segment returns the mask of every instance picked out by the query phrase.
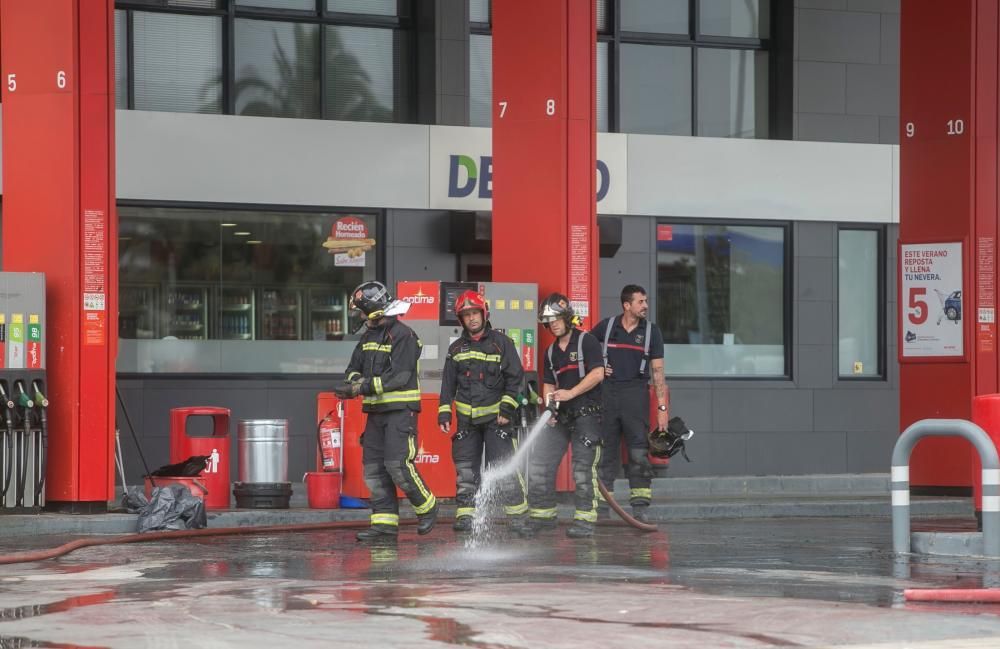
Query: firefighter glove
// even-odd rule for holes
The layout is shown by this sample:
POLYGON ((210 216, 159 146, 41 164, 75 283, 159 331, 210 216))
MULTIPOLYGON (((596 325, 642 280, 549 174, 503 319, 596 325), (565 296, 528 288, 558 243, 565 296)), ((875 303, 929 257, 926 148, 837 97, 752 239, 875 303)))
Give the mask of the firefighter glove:
POLYGON ((333 392, 341 399, 352 399, 358 396, 361 391, 361 382, 352 382, 346 381, 333 388, 333 392))

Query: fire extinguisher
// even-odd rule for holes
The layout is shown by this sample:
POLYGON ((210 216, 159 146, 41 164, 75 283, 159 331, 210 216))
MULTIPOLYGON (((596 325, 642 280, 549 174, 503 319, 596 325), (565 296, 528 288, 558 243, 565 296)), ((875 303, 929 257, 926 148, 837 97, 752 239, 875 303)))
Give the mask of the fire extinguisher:
POLYGON ((340 472, 342 468, 342 436, 340 418, 335 411, 331 410, 321 421, 318 427, 318 438, 323 472, 340 472))

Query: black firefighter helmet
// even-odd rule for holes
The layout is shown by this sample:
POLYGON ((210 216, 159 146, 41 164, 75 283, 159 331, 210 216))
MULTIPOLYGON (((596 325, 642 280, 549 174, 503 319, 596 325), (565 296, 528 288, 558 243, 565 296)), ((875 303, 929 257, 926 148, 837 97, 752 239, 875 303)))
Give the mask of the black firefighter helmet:
POLYGON ((685 449, 685 442, 691 439, 695 431, 690 430, 681 418, 675 416, 670 419, 667 426, 667 430, 661 432, 656 426, 648 433, 649 452, 653 457, 662 458, 669 458, 680 452, 686 460, 690 462, 685 449))
POLYGON ((375 321, 382 317, 393 299, 385 285, 377 281, 368 281, 361 284, 352 291, 350 302, 350 309, 362 316, 361 320, 375 321))

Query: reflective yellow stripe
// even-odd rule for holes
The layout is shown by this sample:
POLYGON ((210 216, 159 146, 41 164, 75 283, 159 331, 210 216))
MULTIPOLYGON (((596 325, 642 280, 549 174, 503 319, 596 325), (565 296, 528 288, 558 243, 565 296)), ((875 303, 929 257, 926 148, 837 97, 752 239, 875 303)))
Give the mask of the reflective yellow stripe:
POLYGON ((439 406, 438 411, 439 414, 446 413, 450 413, 451 411, 451 405, 449 404, 443 404, 439 406))
POLYGON ((590 511, 576 510, 574 516, 574 520, 578 520, 590 522, 596 522, 597 518, 597 514, 596 511, 590 511))
POLYGON ((354 371, 347 374, 346 379, 348 381, 353 381, 354 378, 357 377, 361 376, 361 372, 354 371))
MULTIPOLYGON (((506 513, 512 515, 517 515, 522 514, 528 511, 527 494, 527 485, 522 473, 519 468, 516 472, 516 476, 521 489, 522 503, 518 505, 505 508, 506 513), (520 511, 511 511, 516 508, 520 511)), ((516 454, 519 444, 516 436, 511 438, 514 453, 516 454)))
POLYGON ((436 503, 435 496, 428 490, 416 469, 413 461, 416 456, 417 450, 414 439, 415 436, 410 435, 408 439, 409 453, 405 461, 405 464, 416 486, 425 499, 424 503, 420 505, 413 504, 415 514, 420 515, 425 514, 433 508, 436 503))
POLYGON ((651 499, 651 488, 631 488, 630 491, 630 498, 642 498, 651 499))
POLYGON ((579 509, 576 516, 578 520, 587 520, 592 522, 597 520, 597 509, 599 504, 598 497, 600 493, 598 479, 598 467, 600 463, 601 453, 601 446, 595 446, 595 458, 591 468, 592 476, 592 485, 594 493, 592 504, 592 510, 589 512, 582 512, 579 509), (581 513, 587 514, 588 518, 579 518, 581 513), (592 514, 593 518, 589 518, 592 514))
POLYGON ((500 410, 500 402, 495 403, 487 406, 475 407, 470 405, 456 400, 454 403, 458 413, 472 418, 477 418, 481 416, 499 414, 500 410))
POLYGON ((536 508, 532 508, 529 510, 531 518, 550 519, 555 519, 557 516, 557 510, 554 506, 553 508, 546 508, 542 509, 536 508))
POLYGON ((366 405, 405 402, 420 402, 420 389, 415 390, 402 390, 364 397, 362 402, 366 405))
POLYGON ((387 353, 390 353, 392 349, 392 345, 382 345, 378 343, 372 342, 367 343, 362 343, 362 351, 375 351, 387 353))
POLYGON ((487 354, 477 351, 467 351, 453 355, 452 359, 456 362, 466 360, 481 360, 487 362, 501 363, 501 356, 498 354, 487 354))
POLYGON ((474 507, 458 507, 456 510, 456 518, 461 517, 470 517, 475 514, 476 508, 474 507))
POLYGON ((504 395, 501 400, 501 403, 505 403, 511 406, 516 409, 518 405, 517 401, 512 397, 508 395, 504 395))
POLYGON ((505 513, 510 516, 516 516, 521 515, 528 512, 528 504, 525 502, 520 504, 511 506, 505 506, 504 509, 505 513))
POLYGON ((382 381, 381 377, 376 376, 372 380, 372 385, 375 391, 376 395, 381 395, 383 392, 383 388, 382 381))
POLYGON ((383 525, 398 526, 399 518, 398 514, 382 513, 371 513, 370 521, 372 525, 383 525))

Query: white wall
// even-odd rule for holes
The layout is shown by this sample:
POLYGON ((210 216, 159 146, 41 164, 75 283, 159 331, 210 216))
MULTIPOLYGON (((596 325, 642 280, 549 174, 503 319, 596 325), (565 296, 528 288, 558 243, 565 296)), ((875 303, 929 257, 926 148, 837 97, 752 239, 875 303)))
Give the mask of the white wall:
MULTIPOLYGON (((452 209, 485 209, 481 200, 467 208, 440 194, 446 190, 447 169, 433 168, 446 165, 460 127, 447 127, 165 113, 117 110, 117 194, 122 199, 425 209, 447 202, 452 209)), ((898 223, 898 145, 884 145, 605 134, 599 142, 599 154, 607 158, 612 169, 612 189, 602 213, 709 218, 898 223)), ((477 156, 491 153, 480 129, 469 128, 469 137, 455 153, 477 156)))

